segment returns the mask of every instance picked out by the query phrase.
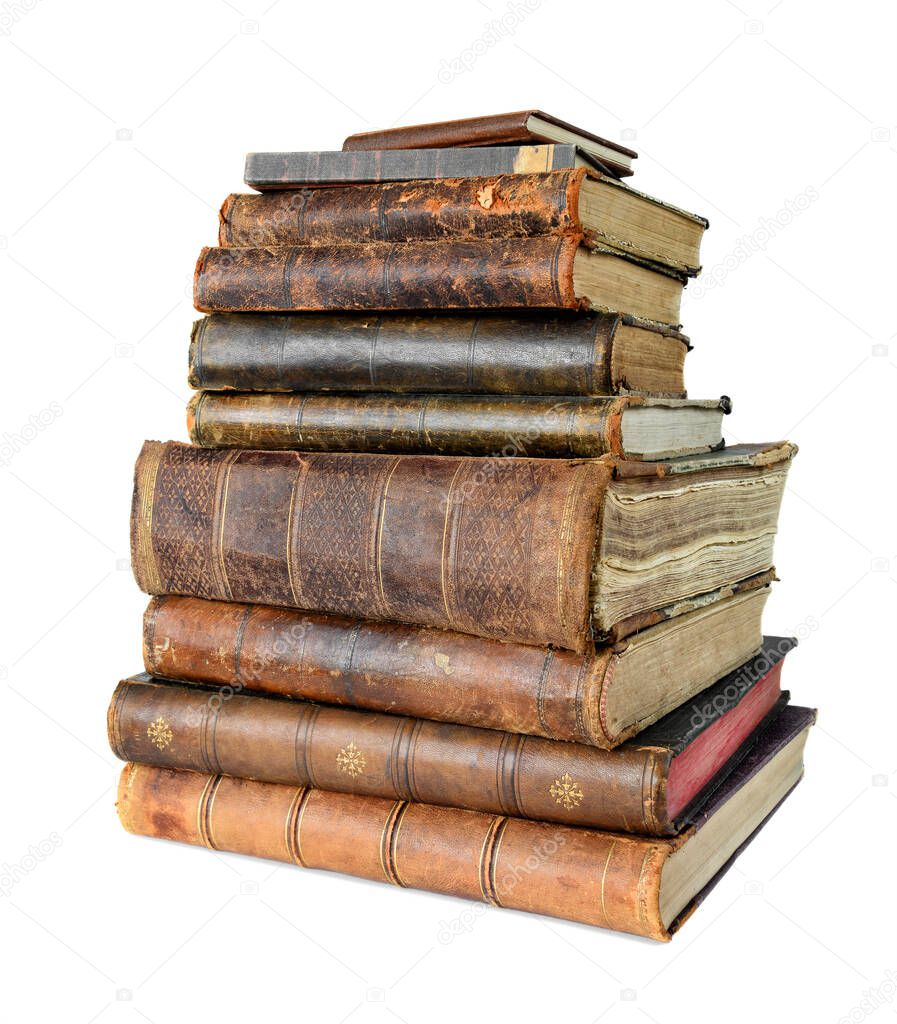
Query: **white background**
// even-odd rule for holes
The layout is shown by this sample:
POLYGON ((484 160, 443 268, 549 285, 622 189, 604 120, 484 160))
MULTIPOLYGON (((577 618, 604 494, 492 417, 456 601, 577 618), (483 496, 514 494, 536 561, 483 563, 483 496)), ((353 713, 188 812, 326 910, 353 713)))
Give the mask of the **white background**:
POLYGON ((894 1019, 894 968, 895 683, 893 651, 897 597, 894 474, 897 347, 894 295, 897 149, 893 4, 858 0, 845 7, 790 0, 581 4, 551 0, 516 9, 514 29, 499 38, 486 24, 510 13, 505 0, 354 5, 214 0, 146 4, 11 0, 0 5, 4 159, 0 211, 4 394, 0 443, 4 552, 0 706, 3 776, 0 888, 4 1018, 90 1022, 241 1020, 251 1015, 323 1022, 501 1020, 706 1021, 894 1019), (768 606, 766 629, 804 637, 785 672, 796 701, 820 707, 803 784, 673 944, 658 944, 453 900, 126 836, 112 807, 119 766, 105 746, 105 707, 116 680, 140 669, 141 597, 127 568, 132 465, 144 437, 183 439, 191 272, 200 246, 215 241, 218 203, 240 184, 246 150, 335 149, 355 130, 517 109, 532 104, 639 150, 635 185, 711 218, 702 255, 720 282, 688 289, 682 315, 695 344, 688 370, 691 396, 733 395, 729 440, 793 439, 801 445, 783 508, 776 563, 782 580, 768 606), (454 921, 463 931, 447 945, 438 936, 454 921))

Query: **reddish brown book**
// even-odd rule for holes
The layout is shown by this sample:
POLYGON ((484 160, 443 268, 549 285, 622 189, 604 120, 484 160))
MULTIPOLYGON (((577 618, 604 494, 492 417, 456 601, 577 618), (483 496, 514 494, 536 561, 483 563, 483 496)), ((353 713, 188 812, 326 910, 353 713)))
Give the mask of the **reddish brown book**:
POLYGON ((107 713, 109 742, 117 757, 158 767, 187 769, 358 794, 408 800, 610 830, 655 835, 671 834, 708 798, 747 753, 762 728, 788 699, 780 690, 781 657, 792 643, 784 638, 768 638, 761 654, 613 752, 565 742, 246 693, 242 694, 160 681, 144 674, 120 682, 107 713))
POLYGON ((152 595, 174 594, 279 606, 378 620, 403 621, 521 643, 552 645, 584 653, 597 636, 634 632, 671 604, 686 610, 688 603, 770 569, 778 509, 794 447, 788 444, 744 446, 663 462, 426 456, 203 449, 174 443, 146 442, 137 464, 132 509, 132 563, 140 587, 152 595))
POLYGON ((447 807, 248 780, 219 775, 129 764, 122 771, 117 804, 122 825, 130 832, 344 873, 399 886, 428 890, 665 940, 682 925, 738 854, 802 777, 804 744, 816 713, 806 708, 786 707, 761 734, 756 745, 680 834, 670 838, 639 837, 447 807))
POLYGON ((577 145, 618 176, 632 175, 631 163, 639 155, 634 151, 538 110, 522 111, 360 133, 346 137, 342 150, 419 149, 503 145, 518 143, 564 143, 577 145))
POLYGON ((445 241, 469 239, 500 239, 578 233, 589 247, 598 245, 694 276, 700 268, 700 242, 708 221, 620 184, 617 180, 583 169, 357 185, 339 189, 317 188, 261 194, 231 194, 220 210, 219 246, 246 247, 366 244, 374 242, 445 241))
POLYGON ((397 310, 598 309, 614 311, 673 326, 677 325, 685 274, 632 256, 624 256, 604 245, 584 246, 580 233, 524 237, 243 248, 204 248, 200 254, 195 271, 194 304, 202 312, 256 312, 397 310))
POLYGON ((673 608, 630 637, 583 654, 490 640, 445 630, 184 597, 154 597, 144 615, 143 642, 144 666, 150 675, 214 686, 226 693, 251 691, 581 743, 604 748, 614 747, 679 706, 754 655, 761 645, 761 620, 771 574, 763 574, 691 609, 673 608))

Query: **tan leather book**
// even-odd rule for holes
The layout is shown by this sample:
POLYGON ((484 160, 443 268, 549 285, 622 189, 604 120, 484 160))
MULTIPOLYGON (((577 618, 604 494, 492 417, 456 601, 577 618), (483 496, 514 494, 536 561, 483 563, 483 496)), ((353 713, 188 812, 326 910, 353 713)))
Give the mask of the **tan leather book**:
POLYGON ((315 391, 579 396, 633 393, 685 399, 684 362, 691 342, 678 331, 615 314, 556 315, 532 312, 515 316, 503 313, 426 315, 337 313, 323 314, 213 314, 194 322, 190 341, 189 382, 192 388, 216 391, 307 392, 315 391))
POLYGON ((760 654, 636 737, 612 751, 566 742, 278 698, 249 692, 239 693, 159 680, 143 673, 119 683, 108 711, 108 738, 113 751, 122 760, 358 794, 408 800, 610 830, 655 835, 673 834, 748 753, 763 728, 788 700, 780 688, 781 659, 792 642, 784 638, 768 638, 760 654))
POLYGON ((122 771, 117 806, 122 825, 130 832, 357 876, 362 878, 452 895, 664 940, 676 932, 802 776, 804 743, 816 713, 806 708, 786 707, 761 734, 753 749, 680 834, 670 838, 648 838, 419 803, 248 780, 221 775, 129 764, 122 771))
POLYGON ((516 143, 556 143, 577 145, 620 177, 632 174, 631 162, 639 156, 635 151, 577 127, 542 111, 536 109, 351 134, 344 141, 342 150, 415 149, 506 145, 516 143))
POLYGON ((700 270, 700 244, 707 220, 628 187, 615 179, 582 168, 543 172, 352 185, 338 189, 320 188, 227 196, 220 210, 218 244, 223 247, 318 246, 387 242, 444 241, 464 239, 504 239, 542 235, 582 234, 586 246, 600 245, 692 276, 700 270))
POLYGON ((201 312, 266 312, 399 310, 596 309, 613 311, 676 327, 686 274, 598 244, 584 245, 582 234, 574 233, 544 236, 274 247, 203 248, 198 259, 194 279, 194 305, 201 312))
POLYGON ((791 444, 747 445, 665 462, 455 457, 205 449, 174 443, 146 442, 137 463, 131 520, 132 564, 139 586, 151 595, 173 594, 287 607, 378 620, 403 621, 503 640, 587 651, 596 637, 634 632, 665 608, 698 600, 771 568, 777 516, 789 464, 796 449, 791 444))
POLYGON ((706 400, 659 399, 640 396, 605 397, 426 395, 299 393, 250 393, 230 394, 202 391, 192 397, 187 408, 187 430, 193 444, 211 448, 298 449, 308 452, 355 452, 555 458, 596 458, 608 454, 623 458, 653 461, 710 451, 722 447, 721 418, 731 410, 730 399, 706 400))
POLYGON ((152 598, 143 617, 143 654, 146 671, 154 676, 212 686, 226 695, 244 690, 581 743, 611 749, 664 716, 755 655, 761 644, 761 619, 772 573, 753 577, 718 595, 705 595, 689 611, 687 604, 667 609, 633 635, 585 654, 497 641, 439 629, 176 596, 152 598))

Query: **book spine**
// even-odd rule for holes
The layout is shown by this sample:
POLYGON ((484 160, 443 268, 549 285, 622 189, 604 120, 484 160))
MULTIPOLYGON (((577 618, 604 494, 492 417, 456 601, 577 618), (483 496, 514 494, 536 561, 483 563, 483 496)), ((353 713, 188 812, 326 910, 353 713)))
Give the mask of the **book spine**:
POLYGON ((343 142, 342 151, 415 148, 486 146, 522 141, 536 141, 527 127, 530 110, 507 114, 422 125, 408 126, 397 129, 375 130, 350 135, 343 142))
POLYGON ((547 144, 541 145, 463 148, 384 150, 379 151, 250 153, 246 157, 244 182, 258 191, 292 189, 314 186, 343 185, 390 181, 401 182, 424 179, 467 177, 510 174, 526 174, 574 168, 578 152, 574 145, 547 144))
POLYGON ((205 248, 197 261, 194 283, 195 308, 203 312, 349 311, 354 310, 543 308, 550 309, 586 309, 588 300, 574 295, 573 261, 582 237, 576 233, 557 236, 429 242, 377 242, 361 245, 337 245, 255 248, 205 248))
POLYGON ((219 246, 250 247, 361 244, 380 242, 438 241, 475 238, 500 239, 580 232, 579 195, 585 173, 583 169, 531 174, 515 174, 484 177, 469 177, 346 186, 338 190, 327 188, 279 191, 262 194, 231 194, 221 207, 219 221, 219 246))
POLYGON ((522 643, 552 645, 585 653, 590 646, 590 577, 596 541, 598 512, 612 469, 603 461, 468 458, 203 449, 175 443, 146 442, 137 463, 132 511, 132 561, 138 584, 151 595, 172 594, 290 607, 377 620, 403 621, 522 643))
POLYGON ((146 671, 155 676, 214 686, 238 693, 246 690, 492 729, 606 747, 616 746, 626 737, 608 734, 602 715, 605 680, 611 676, 616 656, 608 649, 586 654, 495 641, 444 630, 305 613, 297 611, 181 597, 156 597, 149 602, 143 621, 143 655, 146 671))
POLYGON ((129 832, 348 874, 367 879, 456 896, 664 940, 670 937, 662 921, 659 902, 661 872, 676 841, 627 836, 472 811, 191 772, 127 764, 119 782, 117 809, 123 826, 129 832))
POLYGON ((663 796, 670 751, 630 746, 611 751, 528 736, 262 696, 249 696, 143 679, 121 681, 113 696, 108 715, 109 744, 120 759, 166 768, 178 768, 393 799, 401 799, 560 823, 647 834, 670 832, 670 823, 663 820, 663 796))
POLYGON ((385 452, 401 454, 429 453, 440 455, 505 456, 549 458, 597 458, 609 454, 623 457, 621 422, 624 409, 641 399, 557 398, 448 395, 338 395, 322 393, 225 394, 201 391, 190 400, 187 419, 189 435, 193 444, 213 448, 301 449, 308 452, 385 452))
POLYGON ((189 382, 196 389, 251 391, 307 391, 396 392, 539 395, 611 395, 618 389, 612 377, 614 341, 621 317, 610 314, 572 316, 446 315, 421 316, 390 314, 372 317, 356 314, 303 314, 295 315, 213 314, 195 322, 191 336, 189 382))

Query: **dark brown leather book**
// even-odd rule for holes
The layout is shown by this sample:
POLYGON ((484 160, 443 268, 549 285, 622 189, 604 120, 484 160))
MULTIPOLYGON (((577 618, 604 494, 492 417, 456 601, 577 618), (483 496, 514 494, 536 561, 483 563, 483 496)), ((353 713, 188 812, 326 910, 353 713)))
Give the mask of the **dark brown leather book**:
POLYGON ((628 638, 583 654, 491 640, 445 630, 178 596, 153 598, 144 614, 143 651, 145 669, 153 676, 219 687, 224 694, 245 690, 581 743, 604 748, 613 748, 670 712, 752 657, 760 648, 762 611, 768 595, 771 572, 748 580, 724 594, 706 595, 693 611, 672 606, 628 638))
POLYGON ((582 168, 540 173, 456 178, 271 192, 264 194, 231 194, 220 209, 219 245, 225 247, 327 246, 387 242, 446 241, 469 239, 503 239, 541 235, 583 234, 586 246, 598 245, 694 276, 700 268, 700 242, 708 221, 624 186, 619 181, 582 168))
POLYGON ((281 247, 203 249, 197 261, 194 284, 194 304, 201 312, 258 312, 398 310, 597 309, 614 311, 673 326, 678 325, 681 295, 686 275, 624 255, 601 245, 586 247, 580 234, 523 238, 475 239, 281 247))
POLYGON ((614 314, 557 315, 533 313, 527 315, 489 314, 478 315, 326 314, 212 314, 194 323, 190 342, 189 381, 193 388, 220 391, 315 391, 545 395, 604 395, 632 393, 685 398, 684 363, 690 341, 676 331, 614 314))
POLYGON ((394 181, 544 172, 584 166, 600 171, 600 165, 587 153, 574 145, 544 144, 531 145, 437 148, 424 149, 249 153, 246 158, 244 180, 247 185, 259 191, 394 181))
POLYGON ((721 422, 730 405, 728 398, 706 401, 646 398, 639 396, 603 397, 426 395, 297 393, 227 393, 203 391, 190 398, 187 414, 188 433, 194 444, 209 448, 298 449, 308 452, 354 452, 556 458, 596 458, 608 454, 630 459, 655 460, 711 451, 722 446, 721 422))
POLYGON ((633 631, 666 606, 691 601, 771 568, 774 533, 788 466, 796 449, 791 444, 749 445, 663 462, 455 457, 204 449, 175 443, 146 442, 137 463, 132 510, 132 561, 138 584, 151 595, 173 594, 289 607, 378 620, 404 621, 499 639, 586 651, 596 636, 633 631))
POLYGON ((409 149, 505 145, 513 143, 572 143, 580 147, 618 176, 632 175, 631 163, 639 155, 634 151, 538 110, 522 111, 360 133, 346 137, 342 150, 409 149))
POLYGON ((803 775, 803 749, 815 711, 786 706, 762 733, 753 749, 680 833, 670 838, 633 836, 448 807, 242 779, 221 775, 129 764, 122 770, 117 807, 124 828, 133 833, 272 859, 304 867, 331 870, 404 887, 418 888, 665 940, 678 929, 803 775))
POLYGON ((683 820, 706 800, 747 753, 765 724, 788 702, 780 687, 781 658, 791 641, 769 637, 763 653, 682 707, 614 751, 534 737, 255 695, 226 692, 156 680, 145 673, 120 682, 107 712, 109 745, 119 758, 159 767, 185 769, 358 794, 408 800, 556 822, 651 835, 675 834, 683 820))

